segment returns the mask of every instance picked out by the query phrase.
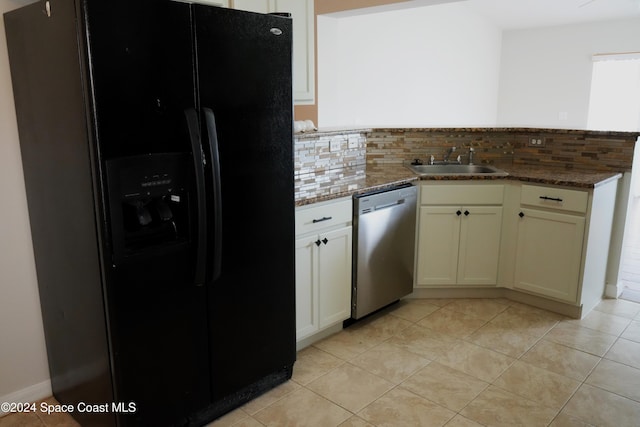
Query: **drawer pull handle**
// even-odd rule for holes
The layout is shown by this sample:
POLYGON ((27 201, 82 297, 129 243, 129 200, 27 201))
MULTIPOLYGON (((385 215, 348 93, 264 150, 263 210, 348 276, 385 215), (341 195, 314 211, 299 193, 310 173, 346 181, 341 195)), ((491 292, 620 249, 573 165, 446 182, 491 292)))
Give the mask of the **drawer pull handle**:
POLYGON ((555 201, 559 202, 563 202, 563 199, 559 198, 549 197, 545 196, 541 196, 538 198, 545 200, 555 201))
POLYGON ((313 219, 313 222, 314 224, 317 223, 330 220, 333 218, 331 217, 322 217, 324 218, 317 219, 313 219))

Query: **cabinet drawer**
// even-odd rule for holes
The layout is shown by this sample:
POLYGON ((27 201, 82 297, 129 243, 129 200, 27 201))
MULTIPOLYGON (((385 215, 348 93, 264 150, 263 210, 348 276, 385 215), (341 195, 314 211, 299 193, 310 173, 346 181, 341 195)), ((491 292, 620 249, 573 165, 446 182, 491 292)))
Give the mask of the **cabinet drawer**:
POLYGON ((296 209, 295 220, 295 224, 296 236, 302 235, 320 230, 352 222, 352 198, 336 201, 319 203, 300 207, 296 209))
POLYGON ((421 190, 421 205, 471 205, 475 204, 484 205, 502 205, 504 196, 504 185, 482 185, 456 184, 454 185, 422 185, 421 190))
POLYGON ((521 204, 555 209, 559 210, 586 213, 588 202, 588 192, 584 191, 529 185, 523 185, 521 195, 521 204))

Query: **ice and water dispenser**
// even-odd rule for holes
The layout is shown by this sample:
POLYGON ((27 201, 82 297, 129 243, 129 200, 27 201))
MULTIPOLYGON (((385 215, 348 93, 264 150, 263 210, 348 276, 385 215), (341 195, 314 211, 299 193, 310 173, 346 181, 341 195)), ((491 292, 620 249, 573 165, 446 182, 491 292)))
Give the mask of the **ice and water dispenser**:
POLYGON ((109 210, 113 249, 113 262, 117 264, 130 258, 147 254, 152 255, 178 249, 187 243, 189 235, 189 194, 187 190, 189 181, 188 168, 190 155, 181 153, 160 153, 113 159, 106 162, 109 210))

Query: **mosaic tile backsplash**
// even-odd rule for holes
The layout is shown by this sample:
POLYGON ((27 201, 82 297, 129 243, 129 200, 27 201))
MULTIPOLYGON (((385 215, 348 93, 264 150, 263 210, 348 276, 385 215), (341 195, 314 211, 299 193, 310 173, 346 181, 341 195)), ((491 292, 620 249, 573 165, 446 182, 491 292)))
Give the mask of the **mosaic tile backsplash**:
POLYGON ((397 163, 409 162, 416 158, 427 164, 432 154, 436 160, 442 160, 444 155, 451 146, 457 148, 451 159, 461 155, 461 163, 468 163, 469 148, 473 147, 475 151, 474 164, 492 164, 498 167, 519 166, 541 166, 554 168, 599 171, 630 171, 632 163, 634 145, 639 133, 621 132, 600 132, 568 130, 506 128, 470 128, 468 129, 375 129, 367 134, 366 162, 372 164, 397 163), (544 147, 528 147, 530 136, 544 141, 544 147))

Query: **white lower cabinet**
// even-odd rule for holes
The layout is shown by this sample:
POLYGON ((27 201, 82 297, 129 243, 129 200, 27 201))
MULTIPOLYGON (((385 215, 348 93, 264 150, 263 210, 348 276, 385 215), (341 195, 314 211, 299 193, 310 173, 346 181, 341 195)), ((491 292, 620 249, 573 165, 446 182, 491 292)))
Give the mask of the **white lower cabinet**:
POLYGON ((424 184, 421 191, 421 205, 419 211, 417 270, 416 286, 485 285, 496 285, 498 270, 502 221, 502 185, 481 185, 463 184, 458 186, 443 184, 432 185, 424 184))
POLYGON ((516 259, 514 288, 533 292, 569 302, 575 303, 577 299, 578 286, 581 266, 585 218, 581 216, 555 212, 524 208, 520 210, 516 250, 516 259))
POLYGON ((352 199, 343 199, 336 202, 310 205, 301 207, 296 210, 296 320, 297 340, 299 341, 349 318, 351 311, 352 229, 351 223, 352 207, 352 199))

